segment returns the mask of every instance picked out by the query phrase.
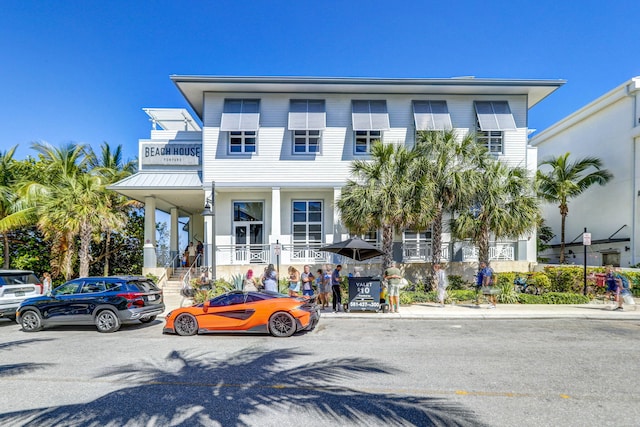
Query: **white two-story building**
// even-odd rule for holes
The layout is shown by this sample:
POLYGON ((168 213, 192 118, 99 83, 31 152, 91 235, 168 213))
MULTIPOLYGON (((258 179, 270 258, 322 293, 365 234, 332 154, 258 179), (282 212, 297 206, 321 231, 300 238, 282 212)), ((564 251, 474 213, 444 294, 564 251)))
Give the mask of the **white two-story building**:
MULTIPOLYGON (((565 241, 567 245, 565 250, 566 262, 580 264, 584 262, 583 232, 585 228, 591 235, 591 244, 586 248, 588 265, 610 265, 628 267, 640 264, 640 77, 634 77, 532 137, 530 143, 539 150, 541 159, 571 152, 570 159, 596 156, 615 177, 604 186, 593 185, 581 195, 569 201, 569 213, 566 220, 565 241)), ((543 216, 556 235, 551 242, 551 248, 541 255, 553 262, 558 262, 560 242, 560 213, 557 204, 544 204, 543 216)))
MULTIPOLYGON (((347 238, 351 234, 342 225, 335 204, 350 173, 350 164, 355 159, 366 159, 373 141, 412 145, 418 130, 437 130, 454 128, 463 132, 474 132, 493 154, 512 165, 525 166, 534 173, 537 163, 536 149, 528 145, 528 110, 564 84, 562 80, 515 80, 464 78, 438 79, 385 79, 362 78, 170 76, 199 120, 195 120, 185 109, 145 109, 153 124, 150 138, 139 140, 139 172, 112 186, 114 190, 145 203, 145 268, 157 265, 155 218, 156 208, 171 214, 170 249, 173 256, 183 251, 177 244, 181 218, 188 219, 189 240, 203 242, 205 246, 204 266, 214 266, 219 275, 245 271, 248 265, 264 265, 278 261, 281 265, 320 264, 337 260, 318 248, 347 238)), ((405 230, 395 236, 394 259, 403 262, 426 262, 431 254, 431 230, 405 230)), ((492 242, 492 257, 499 260, 536 262, 535 236, 522 236, 521 240, 509 242, 492 242)), ((452 242, 447 233, 442 257, 449 261, 477 261, 477 251, 464 242, 452 242)), ((375 244, 379 238, 373 230, 366 238, 375 244)))

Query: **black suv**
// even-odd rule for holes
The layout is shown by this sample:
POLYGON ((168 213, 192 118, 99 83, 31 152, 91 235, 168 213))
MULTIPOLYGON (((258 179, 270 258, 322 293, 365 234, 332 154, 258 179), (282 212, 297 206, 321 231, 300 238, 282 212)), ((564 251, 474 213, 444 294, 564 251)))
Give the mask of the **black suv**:
POLYGON ((19 270, 0 270, 0 316, 14 320, 16 319, 16 310, 22 301, 28 298, 37 296, 42 294, 43 286, 36 276, 33 271, 19 270))
POLYGON ((114 277, 86 277, 72 280, 54 289, 50 295, 26 299, 20 305, 17 311, 17 320, 24 332, 36 332, 49 325, 88 325, 95 324, 99 332, 113 332, 118 330, 123 323, 150 322, 165 310, 162 291, 148 278, 140 276, 116 276, 114 277))

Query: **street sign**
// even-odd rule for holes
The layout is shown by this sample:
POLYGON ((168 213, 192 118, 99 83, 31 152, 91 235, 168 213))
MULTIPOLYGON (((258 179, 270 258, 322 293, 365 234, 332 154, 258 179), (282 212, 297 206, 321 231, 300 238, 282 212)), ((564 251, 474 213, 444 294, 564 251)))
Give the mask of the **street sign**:
POLYGON ((583 233, 583 245, 587 246, 591 245, 591 233, 585 233, 587 232, 583 233))
POLYGON ((276 255, 280 255, 281 253, 281 245, 279 244, 275 244, 274 247, 274 254, 276 255))

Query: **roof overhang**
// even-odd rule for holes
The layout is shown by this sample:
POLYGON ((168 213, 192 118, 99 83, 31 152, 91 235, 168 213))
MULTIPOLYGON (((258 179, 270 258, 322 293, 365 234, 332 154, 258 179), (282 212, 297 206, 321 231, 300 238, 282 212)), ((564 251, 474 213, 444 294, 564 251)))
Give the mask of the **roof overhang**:
POLYGON ((202 121, 203 113, 204 94, 209 92, 242 93, 335 93, 437 95, 527 95, 529 109, 534 106, 564 84, 566 80, 525 80, 503 79, 485 79, 472 77, 423 79, 409 78, 400 79, 392 78, 306 77, 240 77, 218 76, 189 76, 171 75, 171 79, 202 121))
POLYGON ((181 212, 193 214, 201 212, 204 204, 204 197, 205 193, 199 171, 186 171, 176 172, 164 171, 147 171, 139 172, 107 187, 107 188, 125 196, 143 203, 147 197, 155 197, 157 209, 168 212, 173 208, 178 208, 181 212))

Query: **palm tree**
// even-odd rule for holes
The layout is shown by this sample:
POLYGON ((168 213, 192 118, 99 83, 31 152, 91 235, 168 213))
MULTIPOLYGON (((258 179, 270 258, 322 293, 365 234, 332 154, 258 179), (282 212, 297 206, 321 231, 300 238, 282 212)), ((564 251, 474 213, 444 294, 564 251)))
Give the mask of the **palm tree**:
POLYGON ((20 225, 24 225, 20 219, 14 216, 13 221, 7 218, 17 210, 17 204, 19 199, 17 195, 17 179, 14 166, 16 161, 13 158, 17 145, 6 151, 0 152, 0 233, 2 233, 3 247, 3 262, 5 270, 10 268, 10 246, 9 233, 20 225))
POLYGON ((534 182, 525 168, 517 167, 511 167, 497 160, 486 158, 484 162, 476 172, 478 176, 476 181, 474 201, 469 208, 458 211, 458 215, 451 220, 451 231, 455 238, 469 239, 479 247, 479 262, 489 262, 489 243, 491 235, 497 240, 505 238, 516 238, 535 229, 539 212, 538 202, 534 189, 534 182))
POLYGON ((342 221, 349 230, 356 233, 363 233, 373 229, 377 230, 382 229, 383 269, 389 266, 392 260, 393 232, 406 228, 413 227, 423 229, 429 224, 433 217, 432 193, 429 181, 421 174, 420 164, 417 160, 420 153, 414 149, 407 149, 404 145, 386 144, 377 142, 372 145, 370 160, 355 160, 351 166, 351 174, 353 178, 348 180, 342 191, 341 197, 337 204, 341 214, 342 221))
MULTIPOLYGON (((52 242, 52 274, 56 275, 61 272, 68 281, 73 275, 73 264, 76 254, 76 244, 75 240, 79 232, 77 216, 72 216, 71 208, 67 203, 75 201, 59 199, 63 197, 75 198, 71 195, 83 187, 81 182, 76 182, 79 177, 87 173, 87 155, 86 146, 70 143, 56 148, 45 142, 32 143, 32 148, 39 153, 39 159, 44 165, 44 176, 37 182, 26 183, 24 191, 28 202, 37 206, 38 226, 48 240, 52 242)), ((83 211, 93 208, 90 204, 83 207, 83 211)), ((92 184, 88 186, 95 188, 92 184)))
MULTIPOLYGON (((104 250, 100 256, 92 261, 96 262, 104 258, 103 275, 108 276, 110 268, 110 259, 112 254, 111 239, 113 231, 122 230, 126 226, 129 208, 141 205, 136 201, 129 199, 112 191, 105 190, 103 194, 105 198, 104 211, 98 213, 102 219, 101 228, 104 233, 104 250)), ((122 145, 118 145, 114 151, 107 142, 102 142, 100 156, 97 156, 93 150, 88 151, 88 163, 92 174, 102 177, 105 187, 129 176, 136 171, 136 161, 123 161, 122 145)))
POLYGON ((595 184, 604 185, 612 179, 613 175, 607 170, 602 168, 602 161, 595 157, 586 157, 573 161, 569 160, 570 153, 568 152, 563 155, 547 158, 540 162, 537 175, 539 196, 546 201, 552 203, 559 203, 561 219, 561 237, 560 264, 565 262, 565 226, 568 213, 568 200, 581 194, 591 186, 595 184), (545 172, 541 170, 547 166, 551 169, 545 172), (586 173, 590 169, 594 169, 591 173, 586 173))
POLYGON ((477 177, 476 166, 482 157, 487 155, 486 149, 477 144, 473 135, 469 134, 459 137, 453 129, 443 131, 422 131, 417 134, 417 149, 423 162, 424 171, 433 188, 434 216, 432 227, 433 244, 431 260, 432 266, 441 261, 442 243, 443 217, 445 212, 449 212, 467 203, 474 193, 473 179, 477 177))

